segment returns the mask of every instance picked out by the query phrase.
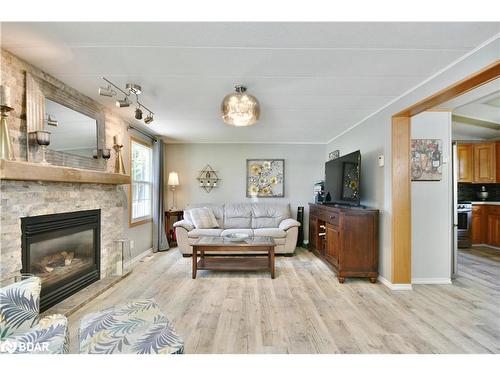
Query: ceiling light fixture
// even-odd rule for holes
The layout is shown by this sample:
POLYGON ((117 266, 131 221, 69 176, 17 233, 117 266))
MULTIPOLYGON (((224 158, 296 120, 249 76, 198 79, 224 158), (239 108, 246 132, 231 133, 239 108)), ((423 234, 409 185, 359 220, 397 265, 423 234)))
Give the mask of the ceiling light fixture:
POLYGON ((112 97, 116 95, 117 93, 116 91, 112 89, 111 85, 107 85, 109 86, 107 88, 101 87, 100 87, 98 91, 100 96, 112 97))
POLYGON ((144 120, 144 122, 147 124, 151 124, 149 123, 153 122, 154 118, 153 117, 153 113, 150 112, 148 115, 144 120))
POLYGON ((52 118, 50 114, 49 113, 47 120, 46 119, 47 125, 48 125, 56 127, 58 126, 58 121, 56 119, 52 118))
POLYGON ((107 88, 101 87, 98 89, 99 95, 104 96, 111 97, 117 95, 118 92, 113 89, 114 88, 120 92, 124 94, 124 99, 115 101, 116 107, 121 108, 125 108, 130 106, 133 102, 128 98, 133 94, 136 98, 136 102, 137 106, 135 112, 135 119, 139 120, 143 119, 143 110, 149 111, 149 115, 144 119, 145 124, 150 124, 154 120, 153 116, 154 112, 140 102, 138 97, 142 92, 142 88, 140 85, 133 83, 126 83, 125 90, 123 90, 105 77, 100 77, 109 84, 107 88))
POLYGON ((116 107, 120 108, 124 108, 129 107, 131 103, 130 102, 127 97, 126 98, 125 96, 123 100, 117 100, 115 104, 116 104, 116 107))
POLYGON ((143 113, 141 109, 139 108, 141 107, 137 107, 135 111, 135 117, 137 120, 141 120, 143 116, 143 113))
POLYGON ((225 96, 221 105, 222 115, 223 120, 226 124, 239 127, 249 126, 254 124, 260 119, 260 105, 257 99, 253 96, 246 93, 246 87, 242 85, 235 85, 235 92, 225 96))

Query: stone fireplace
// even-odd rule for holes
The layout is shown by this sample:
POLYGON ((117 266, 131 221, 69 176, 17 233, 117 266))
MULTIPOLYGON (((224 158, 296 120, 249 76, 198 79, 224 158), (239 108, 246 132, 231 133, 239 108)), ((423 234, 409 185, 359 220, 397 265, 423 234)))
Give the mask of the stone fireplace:
POLYGON ((42 288, 40 300, 40 309, 43 311, 99 279, 100 275, 100 210, 86 210, 58 214, 34 216, 21 218, 22 238, 22 272, 33 274, 41 278, 42 282, 42 288))

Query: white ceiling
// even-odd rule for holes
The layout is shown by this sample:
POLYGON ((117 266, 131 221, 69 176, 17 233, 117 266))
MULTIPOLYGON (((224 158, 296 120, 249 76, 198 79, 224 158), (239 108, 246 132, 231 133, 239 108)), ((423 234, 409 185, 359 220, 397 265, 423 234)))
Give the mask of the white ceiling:
MULTIPOLYGON (((440 105, 437 109, 450 109, 454 115, 456 115, 472 119, 486 121, 490 123, 494 123, 500 126, 500 107, 494 105, 494 100, 500 98, 500 78, 490 82, 440 105)), ((495 139, 500 137, 500 131, 495 129, 491 129, 459 121, 453 120, 452 135, 454 139, 461 139, 480 140, 495 139)))
POLYGON ((149 128, 175 142, 259 142, 324 143, 479 45, 500 31, 500 23, 2 23, 2 46, 10 51, 116 111, 134 123, 133 108, 115 110, 113 99, 98 96, 97 90, 103 83, 99 77, 104 76, 124 86, 126 82, 135 82, 143 86, 142 101, 155 112, 156 118, 149 128), (260 100, 262 112, 261 120, 256 126, 245 128, 232 128, 223 123, 219 113, 221 100, 239 83, 248 86, 248 91, 260 100))

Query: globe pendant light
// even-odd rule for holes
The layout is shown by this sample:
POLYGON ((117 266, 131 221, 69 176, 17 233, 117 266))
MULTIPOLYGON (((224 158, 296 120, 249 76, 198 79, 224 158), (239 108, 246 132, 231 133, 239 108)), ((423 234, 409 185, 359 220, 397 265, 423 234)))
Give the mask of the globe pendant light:
POLYGON ((225 97, 221 105, 222 115, 223 120, 226 124, 239 127, 254 125, 259 119, 260 115, 260 105, 257 99, 253 96, 246 93, 246 87, 239 85, 235 85, 235 93, 231 93, 225 97))

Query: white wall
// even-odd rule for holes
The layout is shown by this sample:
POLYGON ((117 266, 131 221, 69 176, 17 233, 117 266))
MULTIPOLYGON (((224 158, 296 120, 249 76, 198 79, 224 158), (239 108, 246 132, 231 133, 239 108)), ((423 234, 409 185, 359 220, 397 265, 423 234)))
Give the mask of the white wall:
POLYGON ((451 112, 425 112, 411 118, 411 139, 442 139, 443 151, 442 179, 438 181, 411 181, 412 205, 412 283, 451 283, 451 271, 452 206, 451 121, 451 112))
MULTIPOLYGON (((177 208, 184 208, 186 204, 203 203, 215 203, 252 202, 251 198, 246 198, 246 159, 269 158, 285 159, 285 198, 260 198, 260 202, 289 202, 292 209, 293 217, 296 218, 296 210, 298 206, 304 206, 308 218, 308 203, 313 201, 313 183, 324 178, 324 145, 286 144, 166 144, 166 176, 171 170, 179 173, 180 186, 176 191, 177 208), (218 173, 222 180, 218 187, 207 193, 199 186, 196 178, 200 172, 209 163, 218 173)), ((166 203, 169 208, 172 203, 172 192, 168 190, 166 203)), ((308 226, 306 219, 304 227, 305 238, 307 238, 308 226)))
POLYGON ((379 273, 387 280, 391 281, 391 239, 392 192, 391 179, 392 174, 391 167, 391 119, 392 115, 483 68, 499 59, 498 55, 500 39, 496 38, 441 72, 437 75, 424 82, 418 87, 405 94, 378 112, 354 125, 351 130, 331 140, 328 144, 326 150, 326 156, 331 150, 340 149, 342 155, 352 150, 360 149, 362 154, 362 203, 380 209, 380 246, 379 273), (385 154, 385 168, 373 172, 372 181, 367 176, 370 167, 376 164, 374 158, 378 152, 385 154))

